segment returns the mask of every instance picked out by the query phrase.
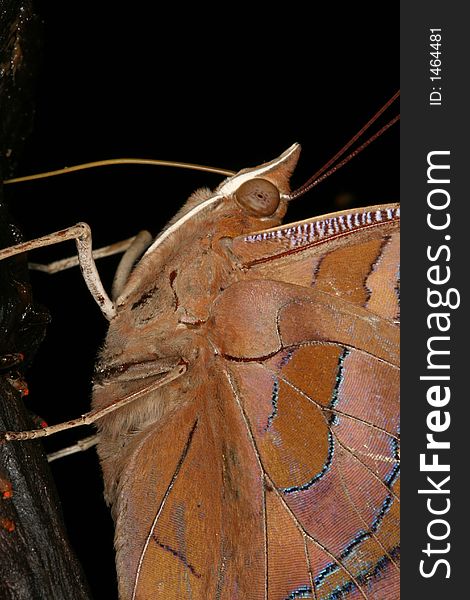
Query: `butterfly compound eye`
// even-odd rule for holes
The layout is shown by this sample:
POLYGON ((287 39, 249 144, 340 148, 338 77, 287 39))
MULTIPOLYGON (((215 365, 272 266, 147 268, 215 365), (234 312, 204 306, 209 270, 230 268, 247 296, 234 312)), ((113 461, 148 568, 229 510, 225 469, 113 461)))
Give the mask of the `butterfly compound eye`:
POLYGON ((259 178, 254 178, 243 183, 236 192, 236 201, 250 214, 259 217, 266 217, 275 213, 280 203, 280 196, 279 191, 275 185, 265 179, 259 178))

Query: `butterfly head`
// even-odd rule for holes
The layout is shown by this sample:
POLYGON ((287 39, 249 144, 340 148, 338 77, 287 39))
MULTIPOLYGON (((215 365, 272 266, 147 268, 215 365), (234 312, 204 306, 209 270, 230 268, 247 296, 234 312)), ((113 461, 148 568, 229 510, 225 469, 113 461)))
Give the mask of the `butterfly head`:
POLYGON ((298 160, 301 145, 295 143, 276 159, 253 168, 244 169, 224 181, 213 192, 206 188, 195 192, 149 247, 128 281, 122 293, 117 300, 118 306, 125 303, 136 287, 140 287, 145 272, 158 272, 163 264, 179 249, 184 248, 187 255, 193 255, 193 260, 197 262, 195 255, 199 252, 203 255, 209 248, 215 248, 220 241, 226 241, 246 233, 279 225, 286 212, 289 199, 289 180, 298 160))
POLYGON ((146 256, 151 255, 174 234, 187 236, 186 230, 192 228, 198 230, 210 221, 222 224, 226 235, 232 228, 235 235, 241 234, 243 231, 236 231, 239 226, 258 228, 257 221, 262 220, 261 226, 270 227, 280 223, 286 212, 289 199, 289 179, 297 163, 300 152, 300 144, 294 144, 275 159, 256 167, 244 169, 224 181, 212 192, 206 188, 199 190, 194 193, 147 250, 146 256))
POLYGON ((259 219, 282 219, 286 211, 289 191, 289 179, 297 163, 300 152, 300 144, 294 144, 274 160, 256 167, 242 170, 221 184, 216 191, 217 196, 232 198, 235 202, 246 214, 259 219))

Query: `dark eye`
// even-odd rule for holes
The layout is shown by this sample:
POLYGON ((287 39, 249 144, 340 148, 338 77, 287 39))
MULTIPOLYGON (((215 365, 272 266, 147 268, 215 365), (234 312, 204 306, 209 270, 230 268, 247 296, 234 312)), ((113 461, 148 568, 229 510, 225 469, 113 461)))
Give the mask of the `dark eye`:
POLYGON ((265 179, 259 178, 255 178, 244 183, 239 187, 235 194, 236 200, 248 213, 258 217, 266 217, 275 213, 280 203, 280 196, 279 191, 274 184, 265 179))

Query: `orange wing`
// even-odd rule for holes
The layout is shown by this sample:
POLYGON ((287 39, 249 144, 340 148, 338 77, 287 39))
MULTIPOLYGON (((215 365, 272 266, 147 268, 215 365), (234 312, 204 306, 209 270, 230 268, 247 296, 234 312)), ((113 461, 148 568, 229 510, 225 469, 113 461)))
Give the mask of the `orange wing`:
POLYGON ((123 482, 123 490, 133 489, 128 502, 121 510, 115 530, 120 532, 117 542, 117 566, 120 577, 120 594, 121 598, 154 599, 264 598, 265 563, 262 473, 251 446, 249 436, 227 383, 211 377, 211 381, 194 390, 185 407, 157 427, 141 444, 142 452, 137 452, 128 470, 129 478, 123 482))
POLYGON ((140 441, 121 487, 124 497, 144 497, 146 501, 122 506, 116 526, 121 595, 125 598, 168 598, 264 600, 365 598, 398 599, 398 374, 398 207, 390 206, 334 215, 295 225, 234 240, 233 248, 245 277, 225 290, 213 305, 206 347, 202 349, 193 388, 187 391, 183 407, 162 422, 140 441))

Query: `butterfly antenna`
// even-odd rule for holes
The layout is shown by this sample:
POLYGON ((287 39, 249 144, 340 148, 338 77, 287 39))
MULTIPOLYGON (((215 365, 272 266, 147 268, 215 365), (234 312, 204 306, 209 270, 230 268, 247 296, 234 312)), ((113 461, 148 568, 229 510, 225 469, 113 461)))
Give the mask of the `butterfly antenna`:
POLYGON ((234 171, 213 167, 190 163, 171 161, 167 161, 152 159, 128 158, 116 158, 91 162, 75 165, 52 171, 34 174, 26 176, 9 179, 4 181, 5 184, 17 183, 52 177, 79 171, 94 168, 114 165, 129 164, 160 166, 180 168, 209 172, 229 176, 234 175, 234 171))
POLYGON ((372 125, 391 105, 400 96, 400 91, 397 91, 382 107, 335 155, 301 186, 292 192, 288 198, 289 202, 301 196, 317 185, 348 162, 384 133, 387 130, 400 119, 400 114, 392 119, 377 132, 343 159, 335 165, 333 164, 342 157, 349 149, 372 125))

